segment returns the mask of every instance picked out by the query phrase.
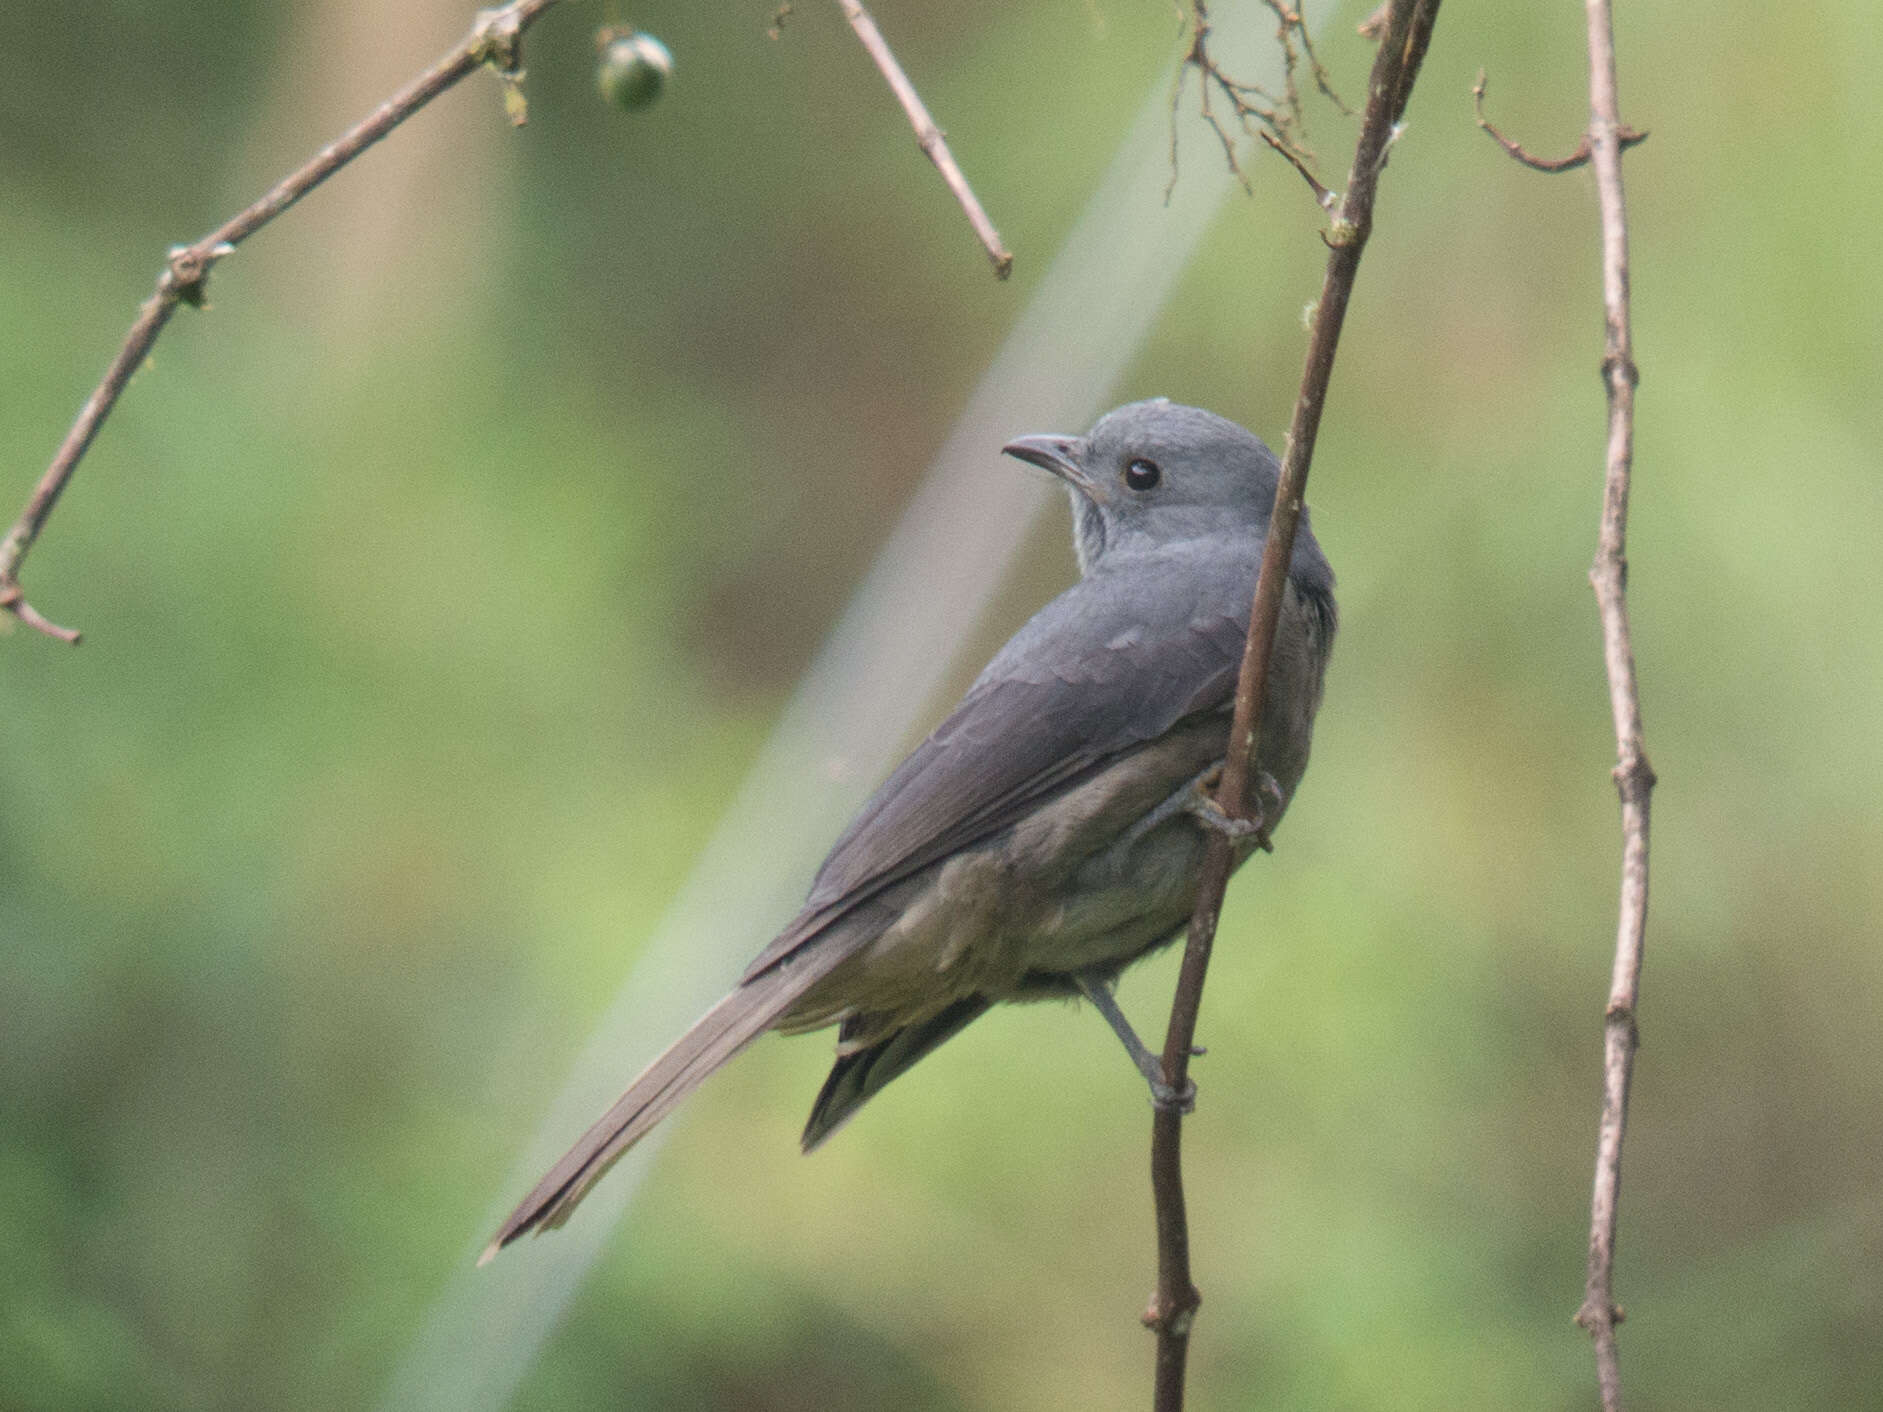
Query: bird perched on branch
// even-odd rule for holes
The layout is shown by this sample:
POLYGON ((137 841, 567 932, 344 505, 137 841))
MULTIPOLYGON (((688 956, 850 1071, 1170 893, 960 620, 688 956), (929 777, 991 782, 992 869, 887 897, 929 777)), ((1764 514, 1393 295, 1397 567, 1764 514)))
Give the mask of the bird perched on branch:
POLYGON ((1081 581, 1043 608, 990 662, 952 713, 883 783, 830 851, 798 916, 755 958, 737 986, 641 1074, 616 1103, 548 1173, 502 1226, 483 1258, 526 1232, 558 1226, 606 1169, 710 1074, 768 1029, 791 1033, 838 1025, 837 1061, 815 1102, 801 1142, 808 1152, 889 1082, 999 1001, 1084 994, 1121 1035, 1160 1104, 1183 1104, 1115 1005, 1110 988, 1123 967, 1176 938, 1191 914, 1208 829, 1230 832, 1239 864, 1262 844, 1291 799, 1305 768, 1336 621, 1332 572, 1303 515, 1295 542, 1254 750, 1252 819, 1227 820, 1206 792, 1226 757, 1233 694, 1280 467, 1260 439, 1216 414, 1160 399, 1124 405, 1101 418, 1086 436, 1021 436, 1003 450, 1056 475, 1069 487, 1081 581))

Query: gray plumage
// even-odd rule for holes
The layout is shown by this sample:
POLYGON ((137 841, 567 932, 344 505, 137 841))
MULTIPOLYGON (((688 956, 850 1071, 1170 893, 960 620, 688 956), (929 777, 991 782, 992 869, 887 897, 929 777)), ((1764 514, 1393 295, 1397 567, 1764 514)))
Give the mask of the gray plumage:
MULTIPOLYGON (((949 717, 883 783, 830 851, 797 918, 757 956, 737 987, 643 1073, 510 1216, 484 1257, 528 1230, 557 1226, 609 1165, 714 1070, 769 1028, 792 1033, 839 1024, 838 1058, 803 1133, 806 1151, 826 1138, 874 1093, 998 1001, 1077 993, 1079 976, 1108 983, 1128 963, 1176 937, 1190 915, 1207 834, 1193 810, 1199 781, 1223 761, 1237 669, 1279 467, 1260 439, 1213 413, 1156 399, 1114 409, 1084 437, 1023 437, 1004 448, 1068 482, 1082 580, 1045 607, 997 653, 949 717)), ((1332 573, 1303 515, 1295 543, 1254 763, 1266 797, 1252 802, 1272 830, 1302 778, 1336 620, 1332 573)))

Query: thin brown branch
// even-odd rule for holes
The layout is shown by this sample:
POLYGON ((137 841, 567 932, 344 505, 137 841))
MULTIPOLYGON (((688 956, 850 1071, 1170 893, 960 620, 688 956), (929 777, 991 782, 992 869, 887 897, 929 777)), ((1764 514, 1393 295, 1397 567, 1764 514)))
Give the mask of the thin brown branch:
POLYGON ((1622 1156, 1633 1067, 1639 1039, 1636 1019, 1648 903, 1650 796, 1657 779, 1646 757, 1626 596, 1626 525, 1632 471, 1634 394, 1638 379, 1631 332, 1627 223, 1621 155, 1648 135, 1620 122, 1610 0, 1586 0, 1589 62, 1590 124, 1572 153, 1563 159, 1537 159, 1494 127, 1483 114, 1486 79, 1482 69, 1472 91, 1478 124, 1518 162, 1548 174, 1593 165, 1600 213, 1606 335, 1602 371, 1608 409, 1603 504, 1596 556, 1589 575, 1598 606, 1617 753, 1614 776, 1620 800, 1622 847, 1616 940, 1604 1022, 1603 1101, 1598 1133, 1584 1297, 1574 1318, 1592 1336, 1603 1412, 1620 1412, 1623 1402, 1615 1329, 1624 1316, 1612 1293, 1622 1156))
MULTIPOLYGON (((1327 237, 1330 249, 1286 447, 1250 618, 1248 639, 1239 675, 1226 766, 1215 800, 1229 818, 1247 818, 1248 777, 1292 548, 1342 326, 1372 222, 1376 188, 1432 34, 1440 0, 1394 0, 1369 83, 1369 98, 1349 178, 1327 237)), ((1161 1107, 1154 1118, 1151 1161, 1158 1239, 1158 1285, 1144 1320, 1157 1336, 1155 1399, 1156 1412, 1177 1412, 1182 1406, 1189 1334, 1201 1298, 1191 1278, 1181 1163, 1182 1114, 1161 1107)), ((1203 986, 1231 865, 1233 844, 1226 835, 1213 835, 1205 859, 1162 1056, 1163 1078, 1177 1092, 1185 1092, 1203 986)))
POLYGON ((510 4, 480 12, 468 36, 434 65, 383 103, 379 108, 235 216, 191 245, 175 247, 105 374, 88 399, 20 515, 0 544, 0 608, 29 626, 69 642, 79 642, 79 632, 51 624, 27 603, 17 575, 51 512, 128 384, 179 305, 203 306, 208 275, 223 257, 435 98, 481 66, 489 63, 513 88, 520 75, 520 40, 531 24, 559 0, 516 0, 510 4))
POLYGON ((992 264, 997 278, 1005 280, 1011 273, 1013 259, 947 146, 943 132, 934 121, 861 0, 838 0, 865 49, 904 110, 914 130, 921 149, 935 165, 962 208, 992 264))
MULTIPOLYGON (((1487 84, 1485 72, 1481 69, 1472 90, 1477 125, 1499 144, 1514 159, 1523 165, 1537 171, 1552 174, 1581 168, 1591 160, 1592 150, 1590 135, 1586 131, 1581 137, 1576 148, 1567 156, 1559 159, 1540 158, 1533 155, 1490 122, 1484 113, 1484 100, 1487 84)), ((1624 151, 1646 140, 1649 134, 1626 126, 1616 128, 1620 149, 1624 151)))
POLYGON ((1620 120, 1610 0, 1587 0, 1591 119, 1588 134, 1601 218, 1606 335, 1602 370, 1608 410, 1603 505, 1597 551, 1590 575, 1598 606, 1618 758, 1614 773, 1619 795, 1623 840, 1616 943, 1604 1027, 1604 1093, 1593 1188, 1585 1297, 1576 1317, 1592 1338, 1604 1412, 1621 1412, 1622 1397, 1615 1329, 1622 1316, 1612 1291, 1622 1152, 1632 1071, 1638 1040, 1636 1019, 1649 887, 1649 804, 1655 777, 1646 757, 1626 597, 1626 525, 1632 467, 1634 393, 1639 378, 1632 351, 1626 211, 1621 164, 1629 133, 1620 120))

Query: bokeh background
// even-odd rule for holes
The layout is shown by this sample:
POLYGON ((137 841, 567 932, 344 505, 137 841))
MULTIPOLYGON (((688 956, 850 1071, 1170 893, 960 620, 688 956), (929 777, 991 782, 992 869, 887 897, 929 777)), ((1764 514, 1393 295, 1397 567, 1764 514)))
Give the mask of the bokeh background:
MULTIPOLYGON (((802 3, 774 42, 769 0, 558 9, 529 36, 530 126, 510 132, 490 81, 474 78, 217 270, 210 315, 180 315, 107 429, 27 566, 33 601, 88 633, 77 651, 16 630, 0 649, 0 1400, 25 1408, 355 1406, 375 1402, 512 1184, 516 1156, 1149 89, 1177 58, 1176 16, 1159 0, 880 5, 878 15, 1019 259, 998 285, 833 6, 802 3), (606 18, 652 28, 679 60, 667 98, 631 119, 593 99, 591 33, 606 18)), ((1567 149, 1585 118, 1582 7, 1450 0, 1392 167, 1323 432, 1312 500, 1345 610, 1312 772, 1279 843, 1234 885, 1203 1018, 1202 1100, 1186 1142, 1203 1311, 1192 1354, 1199 1407, 1574 1408, 1594 1405, 1579 1302, 1618 852, 1611 737, 1589 589, 1603 432, 1595 202, 1589 178, 1523 172, 1473 128, 1468 88, 1486 65, 1493 114, 1538 150, 1567 149)), ((1654 137, 1628 159, 1641 390, 1631 585, 1655 795, 1654 897, 1621 1231, 1624 1369, 1636 1408, 1883 1407, 1883 717, 1883 334, 1878 240, 1883 18, 1861 0, 1801 7, 1621 5, 1624 113, 1654 137)), ((695 1098, 515 1400, 533 1408, 1045 1408, 1143 1406, 1152 1348, 1134 1322, 1153 1279, 1143 1092, 1092 1017, 1044 1005, 984 1019, 808 1161, 794 1138, 829 1055, 821 1039, 764 1042, 695 1098)), ((204 232, 459 37, 459 0, 74 0, 10 13, 0 141, 0 502, 22 502, 172 243, 204 232)), ((1298 181, 1271 161, 1221 214, 1115 399, 1164 392, 1280 437, 1323 251, 1298 181)), ((1074 572, 1055 514, 981 632, 996 641, 1074 572)), ((1346 5, 1322 49, 1351 97, 1369 57, 1346 5)), ((1126 1007, 1154 1024, 1175 970, 1168 956, 1126 979, 1126 1007)), ((1336 180, 1352 124, 1311 105, 1309 134, 1336 180)))

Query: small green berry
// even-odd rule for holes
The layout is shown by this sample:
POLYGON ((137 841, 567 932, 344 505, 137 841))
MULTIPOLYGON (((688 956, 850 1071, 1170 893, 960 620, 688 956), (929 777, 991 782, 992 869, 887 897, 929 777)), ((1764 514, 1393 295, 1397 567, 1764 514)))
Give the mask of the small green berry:
POLYGON ((646 108, 658 98, 673 64, 672 57, 665 45, 651 35, 631 30, 603 36, 599 49, 597 76, 598 89, 604 101, 628 111, 646 108))

